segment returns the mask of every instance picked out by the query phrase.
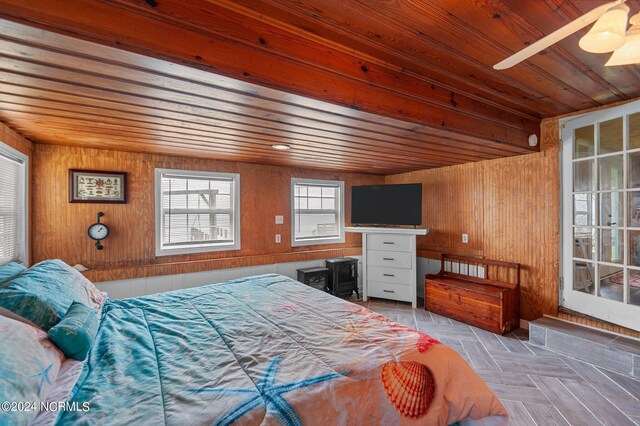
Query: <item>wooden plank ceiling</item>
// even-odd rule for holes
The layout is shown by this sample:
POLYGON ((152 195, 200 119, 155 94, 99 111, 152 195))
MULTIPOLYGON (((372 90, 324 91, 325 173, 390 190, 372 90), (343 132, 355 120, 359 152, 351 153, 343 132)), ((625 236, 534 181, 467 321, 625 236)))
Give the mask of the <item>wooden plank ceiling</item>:
MULTIPOLYGON (((494 71, 490 66, 602 2, 572 0, 406 0, 384 1, 358 0, 48 0, 44 1, 0 0, 0 73, 0 118, 35 142, 149 152, 381 174, 389 174, 515 155, 538 150, 527 145, 528 134, 539 134, 540 119, 640 96, 639 66, 604 67, 607 56, 581 52, 576 43, 584 30, 524 63, 506 71, 494 71), (294 149, 276 153, 271 144, 286 143, 294 149)), ((640 0, 629 1, 633 13, 640 11, 640 0)))

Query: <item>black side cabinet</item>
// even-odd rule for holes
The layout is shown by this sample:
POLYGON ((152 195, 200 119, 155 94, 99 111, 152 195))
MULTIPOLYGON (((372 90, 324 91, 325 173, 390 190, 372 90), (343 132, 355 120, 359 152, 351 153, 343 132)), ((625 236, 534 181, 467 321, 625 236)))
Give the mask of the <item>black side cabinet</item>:
POLYGON ((330 293, 336 296, 346 298, 350 297, 354 290, 359 299, 360 297, 357 284, 358 268, 358 261, 357 259, 345 257, 346 258, 335 258, 326 260, 326 266, 329 271, 328 285, 330 293))
POLYGON ((328 268, 320 267, 313 267, 307 268, 297 269, 297 280, 303 283, 320 290, 325 292, 329 292, 328 285, 328 276, 329 272, 328 268))

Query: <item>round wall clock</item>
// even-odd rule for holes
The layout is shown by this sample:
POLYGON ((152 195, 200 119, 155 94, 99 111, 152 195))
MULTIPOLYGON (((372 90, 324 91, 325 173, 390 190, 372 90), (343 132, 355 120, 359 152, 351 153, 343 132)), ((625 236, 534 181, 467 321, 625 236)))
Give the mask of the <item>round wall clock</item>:
POLYGON ((102 250, 104 247, 100 242, 107 237, 109 233, 109 229, 106 225, 101 223, 100 218, 105 214, 102 212, 98 212, 97 217, 97 222, 89 226, 88 231, 88 236, 92 239, 96 241, 95 245, 98 250, 102 250))

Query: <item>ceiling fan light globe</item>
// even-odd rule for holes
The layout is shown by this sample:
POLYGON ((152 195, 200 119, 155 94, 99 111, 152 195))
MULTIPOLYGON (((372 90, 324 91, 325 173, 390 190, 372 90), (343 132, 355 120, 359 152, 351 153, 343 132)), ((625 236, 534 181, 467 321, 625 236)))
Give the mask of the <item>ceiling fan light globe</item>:
POLYGON ((628 5, 622 4, 610 9, 600 17, 586 35, 581 38, 578 45, 585 51, 593 53, 605 53, 614 51, 623 45, 625 41, 625 35, 629 10, 628 5))
POLYGON ((612 66, 638 64, 640 63, 640 24, 634 25, 627 31, 624 44, 619 48, 615 50, 609 60, 605 65, 612 66))

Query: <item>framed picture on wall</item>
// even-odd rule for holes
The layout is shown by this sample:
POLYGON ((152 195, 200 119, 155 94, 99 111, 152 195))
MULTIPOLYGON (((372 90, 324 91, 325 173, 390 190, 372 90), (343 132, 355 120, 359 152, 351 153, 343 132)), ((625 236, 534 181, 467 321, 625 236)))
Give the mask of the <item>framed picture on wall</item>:
POLYGON ((122 172, 121 172, 69 169, 69 203, 127 203, 127 172, 122 172))

